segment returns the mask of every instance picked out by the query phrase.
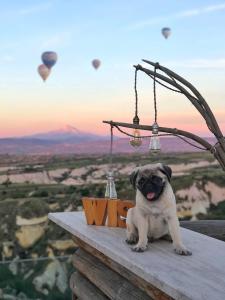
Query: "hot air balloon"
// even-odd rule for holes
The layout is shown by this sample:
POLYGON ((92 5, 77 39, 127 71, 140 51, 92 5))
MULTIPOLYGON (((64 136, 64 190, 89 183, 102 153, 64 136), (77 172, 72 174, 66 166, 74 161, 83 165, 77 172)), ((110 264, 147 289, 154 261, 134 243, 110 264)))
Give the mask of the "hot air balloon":
POLYGON ((161 33, 162 31, 162 35, 167 39, 170 35, 171 33, 171 29, 168 27, 164 27, 163 29, 162 27, 161 33))
POLYGON ((94 59, 92 62, 93 67, 97 70, 100 66, 101 65, 101 61, 98 59, 94 59))
POLYGON ((57 53, 52 51, 46 51, 48 52, 44 52, 41 57, 42 60, 45 66, 50 69, 54 66, 57 60, 57 53))
POLYGON ((50 69, 45 66, 47 65, 42 64, 40 66, 39 64, 38 71, 39 74, 43 80, 44 81, 47 79, 51 71, 50 69))

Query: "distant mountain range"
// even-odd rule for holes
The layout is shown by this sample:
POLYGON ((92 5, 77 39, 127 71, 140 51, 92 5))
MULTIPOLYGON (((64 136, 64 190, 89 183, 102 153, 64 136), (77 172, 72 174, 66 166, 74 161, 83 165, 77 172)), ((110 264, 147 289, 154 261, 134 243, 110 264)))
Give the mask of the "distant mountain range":
POLYGON ((67 125, 63 128, 58 130, 41 133, 23 137, 26 139, 35 139, 54 142, 60 142, 79 143, 88 141, 105 140, 107 139, 107 137, 82 131, 73 126, 69 125, 67 125))
MULTIPOLYGON (((20 137, 4 138, 0 139, 0 154, 72 154, 70 153, 79 154, 104 154, 109 152, 110 144, 110 136, 103 136, 81 131, 73 126, 67 125, 65 128, 57 130, 28 136, 20 137)), ((201 151, 193 147, 177 137, 165 137, 160 139, 162 152, 188 152, 201 151)), ((114 153, 148 152, 149 138, 144 139, 141 147, 137 148, 136 149, 130 146, 128 138, 121 138, 115 137, 113 148, 114 153)), ((206 138, 209 143, 214 144, 216 140, 213 138, 206 138)))

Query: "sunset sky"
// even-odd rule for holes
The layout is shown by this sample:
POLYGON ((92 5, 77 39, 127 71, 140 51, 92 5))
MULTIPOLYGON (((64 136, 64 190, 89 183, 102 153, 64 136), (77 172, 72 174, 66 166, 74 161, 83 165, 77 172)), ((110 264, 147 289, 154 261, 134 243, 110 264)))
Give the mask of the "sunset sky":
MULTIPOLYGON (((142 58, 157 62, 170 68, 190 81, 203 95, 213 111, 224 133, 225 133, 225 2, 212 0, 197 1, 131 0, 82 0, 1 1, 0 20, 0 137, 20 136, 59 129, 69 124, 88 132, 103 134, 108 134, 108 127, 102 124, 102 120, 112 120, 126 122, 132 122, 134 111, 134 69, 131 65, 141 63, 142 58), (48 79, 44 84, 37 72, 37 68, 41 63, 41 53, 49 50, 56 51, 59 59, 48 79), (171 35, 166 41, 161 34, 161 27, 169 27, 173 30, 171 35), (98 57, 102 62, 101 66, 97 71, 92 68, 91 60, 98 57)), ((187 99, 161 87, 157 86, 159 125, 188 130, 207 137, 209 133, 201 118, 187 99)), ((144 74, 139 72, 138 77, 139 107, 141 124, 153 124, 153 82, 144 74)))

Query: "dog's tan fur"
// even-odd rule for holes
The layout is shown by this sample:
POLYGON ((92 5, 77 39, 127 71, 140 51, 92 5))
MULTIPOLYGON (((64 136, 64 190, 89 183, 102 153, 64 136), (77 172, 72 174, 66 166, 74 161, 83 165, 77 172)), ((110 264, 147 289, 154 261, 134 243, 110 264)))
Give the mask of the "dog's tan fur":
POLYGON ((166 175, 160 171, 165 167, 162 163, 152 164, 137 168, 133 171, 137 173, 136 183, 142 174, 153 174, 162 178, 165 183, 165 186, 163 192, 156 201, 148 201, 137 188, 136 193, 136 207, 128 209, 127 222, 127 243, 132 244, 136 244, 133 248, 134 251, 141 252, 146 251, 148 242, 149 241, 161 238, 167 235, 170 235, 173 242, 173 246, 176 253, 182 255, 191 255, 191 253, 182 243, 178 218, 176 212, 176 202, 174 193, 166 175))

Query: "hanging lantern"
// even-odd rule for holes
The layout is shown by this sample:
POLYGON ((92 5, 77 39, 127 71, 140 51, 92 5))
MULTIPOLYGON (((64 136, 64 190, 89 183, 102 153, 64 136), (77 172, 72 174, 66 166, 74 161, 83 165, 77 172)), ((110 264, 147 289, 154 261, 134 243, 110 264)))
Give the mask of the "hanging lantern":
POLYGON ((158 135, 158 126, 157 122, 153 122, 155 123, 152 126, 152 132, 153 136, 150 139, 150 143, 149 148, 150 152, 155 154, 159 153, 161 149, 159 136, 158 135))
POLYGON ((142 145, 142 140, 140 136, 140 132, 139 129, 134 129, 133 133, 133 137, 131 138, 129 142, 131 146, 136 147, 138 147, 142 145))
POLYGON ((114 177, 113 171, 109 171, 107 174, 107 182, 105 194, 105 198, 116 199, 117 199, 117 194, 115 186, 114 177))
POLYGON ((149 148, 150 152, 155 154, 159 153, 161 149, 160 144, 159 135, 158 137, 159 127, 157 121, 157 110, 156 93, 156 69, 158 68, 158 64, 156 64, 154 70, 153 87, 154 100, 154 104, 155 120, 152 126, 152 136, 150 139, 150 143, 149 148))
POLYGON ((155 154, 159 153, 161 149, 160 145, 160 141, 158 135, 156 135, 152 137, 151 136, 149 148, 150 152, 155 154))

